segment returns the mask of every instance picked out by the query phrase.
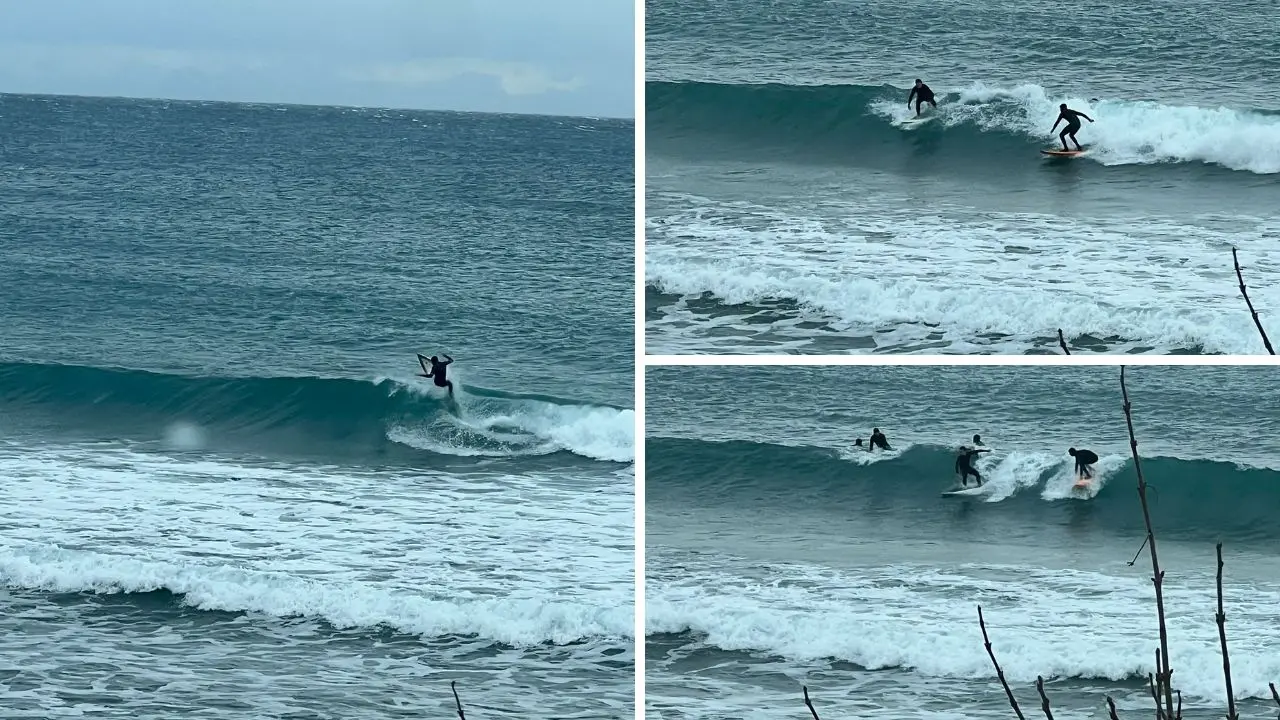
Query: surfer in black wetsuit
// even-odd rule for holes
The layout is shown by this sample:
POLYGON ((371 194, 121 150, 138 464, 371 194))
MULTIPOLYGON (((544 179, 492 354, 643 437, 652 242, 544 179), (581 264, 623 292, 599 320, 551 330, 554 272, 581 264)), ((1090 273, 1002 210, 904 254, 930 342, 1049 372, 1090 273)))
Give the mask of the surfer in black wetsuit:
POLYGON ((870 437, 868 447, 868 452, 877 448, 885 450, 892 450, 885 435, 881 432, 879 428, 874 428, 870 437))
POLYGON ((910 107, 914 98, 915 103, 916 117, 920 115, 923 103, 927 102, 936 110, 937 105, 933 91, 922 80, 917 78, 907 100, 908 107, 910 107))
POLYGON ((437 356, 432 356, 428 358, 419 353, 417 356, 423 371, 420 376, 433 379, 435 386, 447 388, 450 396, 452 396, 454 388, 452 381, 447 380, 446 376, 447 372, 446 367, 453 362, 452 358, 446 354, 442 354, 446 360, 440 361, 437 356), (431 364, 431 369, 427 368, 426 364, 429 360, 431 364))
POLYGON ((1098 455, 1090 450, 1084 449, 1069 448, 1068 453, 1075 458, 1075 471, 1080 478, 1084 479, 1093 477, 1093 472, 1091 466, 1099 460, 1098 455))
MULTIPOLYGON (((984 483, 981 475, 972 465, 974 458, 979 454, 992 452, 987 448, 960 446, 955 465, 955 472, 961 475, 963 488, 968 486, 968 476, 973 475, 979 487, 984 483)), ((977 435, 973 438, 976 444, 981 444, 977 435)))
POLYGON ((1076 138, 1076 133, 1082 128, 1079 118, 1083 117, 1091 123, 1095 121, 1083 112, 1072 110, 1063 102, 1060 107, 1060 114, 1055 122, 1051 132, 1057 129, 1058 124, 1065 121, 1067 125, 1059 135, 1064 151, 1071 150, 1066 143, 1069 136, 1071 140, 1076 145, 1077 151, 1084 151, 1076 138))

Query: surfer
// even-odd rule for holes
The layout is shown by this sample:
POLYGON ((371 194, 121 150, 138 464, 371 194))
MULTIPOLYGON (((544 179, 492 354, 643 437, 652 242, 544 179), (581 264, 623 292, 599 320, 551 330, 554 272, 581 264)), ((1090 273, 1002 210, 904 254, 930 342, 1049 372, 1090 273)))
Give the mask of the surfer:
POLYGON ((869 440, 868 451, 871 451, 877 448, 885 450, 892 450, 885 435, 881 432, 879 428, 874 428, 869 440))
POLYGON ((937 106, 934 93, 922 80, 917 78, 907 100, 908 108, 912 105, 913 98, 915 102, 916 116, 919 117, 923 103, 928 102, 935 110, 937 106))
MULTIPOLYGON (((991 452, 989 448, 960 446, 955 465, 955 472, 961 475, 963 488, 968 486, 968 476, 973 475, 979 487, 984 483, 981 475, 972 465, 973 460, 978 454, 991 452)), ((980 446, 979 438, 975 434, 974 441, 980 446)))
POLYGON ((1064 151, 1070 150, 1067 144, 1068 137, 1075 143, 1077 150, 1083 152, 1083 149, 1076 138, 1076 133, 1082 128, 1079 118, 1083 117, 1091 123, 1095 121, 1083 112, 1072 110, 1063 102, 1060 106, 1060 113, 1051 131, 1056 130, 1058 124, 1065 121, 1067 125, 1059 135, 1064 151))
POLYGON ((984 447, 984 443, 982 442, 979 434, 975 434, 972 439, 973 447, 984 447))
POLYGON ((442 353, 446 360, 440 361, 437 356, 426 357, 419 353, 417 356, 423 371, 419 376, 433 379, 435 386, 447 388, 450 396, 452 396, 454 388, 452 381, 447 380, 447 366, 453 362, 452 358, 446 354, 442 353), (428 369, 426 364, 429 360, 432 368, 428 369))
POLYGON ((1093 478, 1093 474, 1091 466, 1099 460, 1098 455, 1090 450, 1084 449, 1077 449, 1073 447, 1068 450, 1069 455, 1075 458, 1075 471, 1081 479, 1093 478))

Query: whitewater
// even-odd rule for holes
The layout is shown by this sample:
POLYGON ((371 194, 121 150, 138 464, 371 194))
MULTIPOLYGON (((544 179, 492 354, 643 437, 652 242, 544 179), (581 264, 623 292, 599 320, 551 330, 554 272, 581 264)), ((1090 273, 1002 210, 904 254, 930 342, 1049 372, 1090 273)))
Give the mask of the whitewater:
MULTIPOLYGON (((1149 557, 1139 552, 1145 534, 1116 368, 889 367, 741 368, 653 368, 646 375, 648 713, 653 717, 769 717, 799 709, 801 685, 808 685, 820 713, 893 717, 1005 717, 1010 712, 982 643, 975 606, 982 605, 995 651, 1025 711, 1036 707, 1035 678, 1043 675, 1056 714, 1106 718, 1104 694, 1115 696, 1121 713, 1150 712, 1145 682, 1157 640, 1149 557), (939 493, 955 485, 955 450, 977 433, 993 452, 976 464, 987 482, 977 496, 944 498, 939 493), (1069 446, 1089 448, 1100 456, 1093 489, 1074 492, 1069 446), (852 445, 875 425, 887 433, 893 452, 869 452, 852 445)), ((1225 707, 1216 624, 1214 543, 1224 543, 1226 601, 1235 692, 1246 716, 1261 716, 1280 671, 1275 616, 1280 570, 1273 510, 1280 499, 1280 450, 1272 440, 1280 426, 1272 368, 1130 367, 1128 386, 1166 582, 1172 664, 1190 716, 1207 717, 1225 707)))

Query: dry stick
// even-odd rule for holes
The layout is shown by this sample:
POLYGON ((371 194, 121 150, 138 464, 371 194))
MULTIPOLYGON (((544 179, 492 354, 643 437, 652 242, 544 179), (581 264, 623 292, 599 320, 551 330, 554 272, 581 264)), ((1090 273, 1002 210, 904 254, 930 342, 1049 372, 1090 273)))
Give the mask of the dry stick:
POLYGON ((1234 246, 1232 250, 1234 267, 1239 283, 1239 287, 1256 327, 1261 335, 1264 345, 1268 352, 1272 355, 1277 355, 1260 321, 1258 313, 1254 308, 1248 295, 1238 260, 1237 250, 1234 246))
POLYGON ((1123 398, 1123 405, 1130 441, 1132 455, 1138 480, 1138 491, 1143 512, 1153 569, 1153 581, 1155 592, 1158 616, 1160 647, 1157 679, 1164 691, 1166 714, 1170 719, 1175 718, 1171 682, 1172 670, 1169 663, 1168 638, 1162 587, 1164 574, 1161 570, 1158 562, 1157 549, 1146 496, 1147 485, 1144 478, 1137 449, 1138 445, 1132 422, 1131 407, 1125 382, 1125 366, 1121 365, 1120 381, 1123 398))
POLYGON ((1117 713, 1115 704, 1113 699, 1108 695, 1106 698, 1109 712, 1109 716, 1110 720, 1119 720, 1117 713))
POLYGON ((465 720, 465 715, 456 688, 456 681, 451 681, 451 686, 457 707, 457 713, 460 719, 461 720, 465 720))
POLYGON ((1057 331, 1060 346, 1066 356, 1071 354, 1065 341, 1062 329, 1060 327, 1057 331))
MULTIPOLYGON (((1155 677, 1150 672, 1148 675, 1149 687, 1149 691, 1156 706, 1157 714, 1157 720, 1165 720, 1165 715, 1160 702, 1159 693, 1156 684, 1155 677)), ((1156 653, 1157 673, 1159 670, 1159 653, 1157 649, 1156 653)))
POLYGON ((980 626, 983 636, 985 648, 997 672, 998 677, 1005 691, 1011 706, 1019 720, 1025 720, 1024 716, 1006 680, 1003 672, 993 652, 991 643, 988 636, 981 607, 979 604, 978 611, 980 626))
POLYGON ((1216 544, 1217 564, 1217 589, 1218 611, 1216 615, 1216 620, 1218 627, 1222 652, 1226 692, 1228 700, 1228 720, 1238 720, 1235 706, 1225 625, 1226 621, 1223 596, 1223 573, 1224 563, 1222 557, 1222 542, 1216 544))
POLYGON ((819 716, 811 701, 807 690, 807 686, 802 686, 805 705, 809 708, 814 720, 820 720, 819 716))
POLYGON ((1050 702, 1043 688, 1043 677, 1038 675, 1037 678, 1037 690, 1041 698, 1042 704, 1042 710, 1048 720, 1053 720, 1053 716, 1050 707, 1050 702))

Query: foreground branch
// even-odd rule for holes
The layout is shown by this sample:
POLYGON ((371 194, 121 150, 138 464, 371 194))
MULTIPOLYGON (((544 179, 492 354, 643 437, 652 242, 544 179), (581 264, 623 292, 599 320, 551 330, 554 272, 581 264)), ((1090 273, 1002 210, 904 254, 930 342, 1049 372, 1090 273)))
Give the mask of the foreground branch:
POLYGON ((1042 710, 1047 720, 1053 720, 1053 716, 1051 710, 1049 700, 1043 688, 1043 677, 1038 675, 1036 687, 1042 702, 1042 710))
POLYGON ((1006 680, 1002 669, 999 664, 993 652, 986 628, 981 606, 979 604, 978 609, 978 616, 986 650, 996 670, 998 678, 1005 691, 1011 706, 1019 720, 1026 720, 1006 680))
POLYGON ((466 720, 462 705, 456 690, 456 681, 451 681, 451 687, 457 708, 457 713, 460 720, 466 720))
POLYGON ((1061 348, 1065 355, 1071 355, 1065 340, 1062 329, 1060 327, 1057 331, 1059 343, 1061 348))
POLYGON ((1164 574, 1159 567, 1156 542, 1150 518, 1146 492, 1147 486, 1141 467, 1137 449, 1138 445, 1132 422, 1131 407, 1125 381, 1125 368, 1122 364, 1120 378, 1123 400, 1123 405, 1130 441, 1132 455, 1138 480, 1138 490, 1147 533, 1147 537, 1153 569, 1153 577, 1158 617, 1160 648, 1157 658, 1156 688, 1157 692, 1162 690, 1164 695, 1164 716, 1170 720, 1175 720, 1171 680, 1172 670, 1169 663, 1168 637, 1162 587, 1164 574))
POLYGON ((1223 573, 1224 563, 1222 557, 1222 542, 1216 544, 1217 564, 1216 584, 1218 607, 1216 618, 1219 634, 1223 660, 1223 667, 1228 705, 1228 720, 1238 720, 1238 715, 1236 711, 1232 684, 1232 680, 1225 627, 1226 620, 1223 595, 1223 573))
POLYGON ((811 701, 807 690, 807 686, 802 686, 803 695, 805 704, 808 708, 813 716, 814 720, 820 720, 819 716, 811 701))
POLYGON ((1261 336, 1266 350, 1272 355, 1277 355, 1260 321, 1259 315, 1253 306, 1247 292, 1246 286, 1242 276, 1241 268, 1238 259, 1237 249, 1233 246, 1232 250, 1234 267, 1239 283, 1239 288, 1250 312, 1254 323, 1261 336))

